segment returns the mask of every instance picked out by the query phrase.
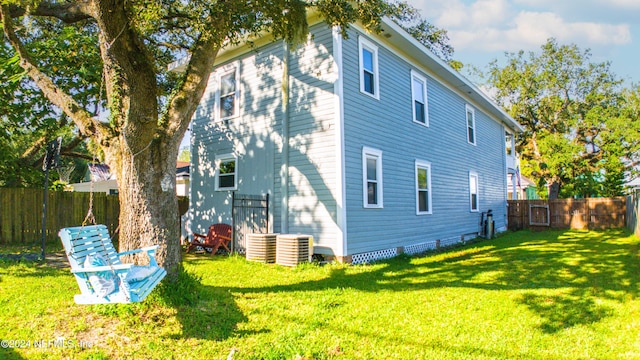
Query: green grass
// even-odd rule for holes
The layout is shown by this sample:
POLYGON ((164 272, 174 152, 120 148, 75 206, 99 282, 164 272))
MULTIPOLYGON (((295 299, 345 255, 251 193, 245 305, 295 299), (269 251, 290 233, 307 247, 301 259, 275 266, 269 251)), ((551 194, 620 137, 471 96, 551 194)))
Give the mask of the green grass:
POLYGON ((439 253, 426 254, 420 257, 401 257, 368 265, 306 265, 292 268, 248 262, 239 257, 186 256, 184 263, 186 271, 176 286, 163 284, 141 305, 78 306, 72 302, 78 285, 67 269, 54 269, 28 263, 0 262, 0 339, 45 340, 66 339, 72 346, 64 347, 0 349, 1 359, 35 358, 112 359, 171 358, 232 359, 640 359, 640 301, 639 297, 640 257, 639 240, 620 229, 601 232, 557 231, 537 233, 523 231, 439 253), (91 348, 80 348, 80 342, 93 344, 91 348))

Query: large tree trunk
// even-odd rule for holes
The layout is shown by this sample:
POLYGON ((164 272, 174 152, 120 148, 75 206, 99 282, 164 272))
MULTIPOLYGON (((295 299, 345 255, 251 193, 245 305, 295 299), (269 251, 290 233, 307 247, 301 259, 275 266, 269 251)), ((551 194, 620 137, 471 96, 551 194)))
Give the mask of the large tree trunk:
MULTIPOLYGON (((157 255, 158 264, 166 269, 171 279, 177 275, 181 260, 178 208, 175 190, 176 163, 179 143, 204 92, 218 50, 233 22, 226 12, 217 13, 210 20, 210 29, 217 29, 212 33, 206 32, 198 38, 191 52, 191 57, 183 80, 170 99, 167 111, 159 119, 157 76, 152 53, 132 24, 132 4, 124 0, 103 0, 71 3, 45 2, 34 11, 42 16, 54 16, 71 23, 92 18, 99 29, 99 44, 102 61, 105 90, 110 116, 108 123, 94 117, 39 69, 16 34, 8 5, 0 5, 1 25, 5 35, 20 57, 20 64, 48 99, 72 119, 82 134, 93 139, 105 153, 107 162, 118 179, 120 206, 120 250, 124 251, 155 244, 160 245, 157 255)), ((146 263, 146 257, 134 258, 137 263, 146 263)))
MULTIPOLYGON (((176 163, 178 147, 175 141, 163 142, 155 138, 148 144, 137 144, 135 153, 125 143, 109 152, 108 161, 114 168, 118 180, 120 207, 120 215, 119 219, 120 229, 120 251, 124 251, 157 244, 160 245, 156 257, 160 265, 166 269, 170 276, 177 274, 181 258, 178 205, 175 189, 176 175, 176 163)), ((146 254, 133 260, 143 264, 147 262, 146 254)))

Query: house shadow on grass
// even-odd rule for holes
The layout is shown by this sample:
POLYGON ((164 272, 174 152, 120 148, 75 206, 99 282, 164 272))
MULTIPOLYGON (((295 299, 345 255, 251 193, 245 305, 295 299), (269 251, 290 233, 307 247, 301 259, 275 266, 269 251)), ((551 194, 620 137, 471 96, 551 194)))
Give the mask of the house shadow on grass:
POLYGON ((494 291, 520 291, 521 296, 514 301, 540 317, 540 330, 546 333, 554 333, 568 328, 595 323, 614 315, 614 310, 605 304, 600 304, 598 299, 622 303, 639 295, 640 264, 638 264, 638 243, 625 238, 630 235, 624 230, 610 230, 602 232, 569 231, 525 232, 514 233, 489 241, 484 241, 438 254, 426 254, 420 257, 400 257, 361 267, 364 271, 357 271, 357 267, 335 267, 326 278, 315 281, 303 281, 293 284, 258 287, 238 287, 223 289, 222 292, 245 295, 252 293, 271 293, 301 291, 320 291, 341 288, 347 288, 369 292, 392 291, 413 291, 437 288, 464 288, 494 291))

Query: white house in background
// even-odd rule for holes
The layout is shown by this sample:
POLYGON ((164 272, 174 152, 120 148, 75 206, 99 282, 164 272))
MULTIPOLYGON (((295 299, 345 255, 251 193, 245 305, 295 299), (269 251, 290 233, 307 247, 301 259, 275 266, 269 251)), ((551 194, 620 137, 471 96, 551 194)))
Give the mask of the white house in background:
POLYGON ((69 184, 71 191, 80 192, 101 192, 112 195, 118 194, 118 185, 114 174, 111 173, 108 165, 104 164, 88 164, 87 172, 85 174, 84 181, 80 183, 69 184))
MULTIPOLYGON (((85 177, 84 182, 71 184, 68 184, 72 191, 81 192, 103 192, 107 194, 114 195, 118 194, 118 184, 114 174, 111 173, 108 165, 104 164, 88 164, 88 168, 85 177)), ((177 196, 188 196, 189 190, 190 174, 190 169, 189 162, 182 162, 178 161, 176 167, 176 192, 177 196)))
POLYGON ((191 136, 191 181, 190 212, 194 231, 204 231, 213 222, 231 223, 232 194, 269 194, 269 232, 313 235, 315 253, 355 263, 393 256, 401 252, 414 253, 476 237, 482 213, 492 209, 497 231, 506 229, 507 178, 515 175, 517 167, 513 136, 524 129, 469 81, 436 56, 391 20, 383 19, 383 34, 372 34, 356 24, 347 30, 349 38, 343 38, 339 30, 318 21, 310 26, 311 35, 307 43, 293 50, 282 42, 262 38, 250 45, 241 44, 219 52, 205 93, 193 118, 191 136))

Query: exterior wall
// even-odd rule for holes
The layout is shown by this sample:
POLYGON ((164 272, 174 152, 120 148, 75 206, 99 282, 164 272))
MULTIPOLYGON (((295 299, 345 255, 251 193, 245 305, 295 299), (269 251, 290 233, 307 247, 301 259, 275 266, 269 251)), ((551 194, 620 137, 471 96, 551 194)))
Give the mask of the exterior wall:
POLYGON ((388 249, 415 246, 429 242, 441 244, 478 232, 481 212, 492 209, 497 230, 506 228, 506 169, 503 125, 487 116, 485 111, 459 91, 452 90, 443 81, 396 48, 389 50, 377 37, 365 36, 379 46, 379 100, 360 93, 358 38, 364 34, 351 29, 349 39, 336 39, 325 25, 312 26, 313 39, 301 48, 290 52, 288 57, 290 90, 289 108, 283 106, 282 83, 284 46, 280 42, 245 50, 215 66, 219 70, 230 64, 239 67, 240 115, 227 121, 213 121, 217 77, 212 74, 209 86, 193 119, 192 134, 191 215, 193 231, 204 232, 211 223, 220 222, 231 223, 231 191, 215 191, 215 157, 226 154, 237 155, 237 192, 245 194, 270 194, 270 232, 301 233, 314 236, 316 252, 350 259, 352 255, 378 251, 387 255, 388 249), (382 151, 383 191, 383 209, 364 208, 362 152, 364 146, 382 151), (416 215, 415 160, 431 163, 432 214, 416 215), (412 121, 411 70, 427 78, 428 128, 412 121), (477 173, 479 180, 479 212, 470 211, 469 172, 477 173), (467 142, 465 105, 474 108, 476 125, 476 146, 467 142))
POLYGON ((286 224, 282 223, 279 232, 308 234, 314 236, 315 251, 320 253, 335 254, 338 250, 336 242, 337 223, 336 216, 336 192, 337 187, 335 149, 335 127, 334 84, 337 79, 337 70, 333 58, 332 30, 323 24, 312 28, 313 40, 291 53, 289 60, 290 77, 289 134, 289 156, 288 207, 286 224))
POLYGON ((496 228, 505 228, 506 213, 506 173, 504 135, 504 126, 485 115, 483 111, 458 92, 454 92, 408 58, 403 58, 399 50, 390 51, 374 37, 365 37, 378 45, 379 81, 379 101, 359 91, 359 69, 358 38, 364 34, 352 29, 349 39, 343 41, 345 162, 347 221, 347 255, 376 251, 415 244, 455 238, 460 239, 462 235, 478 232, 481 211, 493 210, 496 228), (364 208, 362 152, 364 146, 382 151, 383 189, 383 209, 364 208), (416 215, 416 195, 415 160, 431 162, 432 215, 416 215), (416 71, 427 78, 427 92, 429 128, 412 121, 411 70, 416 71), (479 179, 479 212, 470 212, 469 187, 469 171, 477 172, 479 179), (476 146, 467 142, 465 104, 474 107, 476 124, 476 146))
MULTIPOLYGON (((216 156, 234 153, 237 157, 236 171, 237 181, 237 192, 245 194, 274 194, 275 154, 282 144, 279 125, 281 110, 281 94, 279 90, 281 85, 282 57, 282 47, 278 44, 273 44, 247 53, 239 59, 234 59, 218 65, 210 77, 208 87, 192 120, 191 143, 191 165, 190 216, 192 220, 191 231, 204 233, 210 224, 220 222, 231 224, 232 203, 232 191, 215 189, 216 156), (234 65, 238 67, 239 75, 239 116, 228 120, 216 121, 214 117, 217 85, 216 72, 226 65, 234 65)), ((274 214, 272 206, 269 214, 274 214)))
POLYGON ((336 67, 333 60, 332 31, 323 24, 311 27, 312 40, 298 49, 291 50, 288 58, 289 68, 290 96, 287 121, 283 121, 286 108, 283 106, 282 85, 284 45, 278 42, 247 51, 218 65, 217 70, 236 63, 240 70, 240 114, 238 118, 216 122, 212 120, 215 106, 216 76, 212 73, 207 90, 193 119, 192 134, 191 215, 193 219, 193 231, 204 231, 211 223, 220 222, 231 223, 231 191, 215 191, 215 157, 225 154, 235 154, 237 158, 237 192, 244 194, 270 194, 270 232, 302 233, 314 236, 316 251, 331 254, 336 253, 336 208, 335 193, 336 185, 334 84, 337 79, 336 67))

